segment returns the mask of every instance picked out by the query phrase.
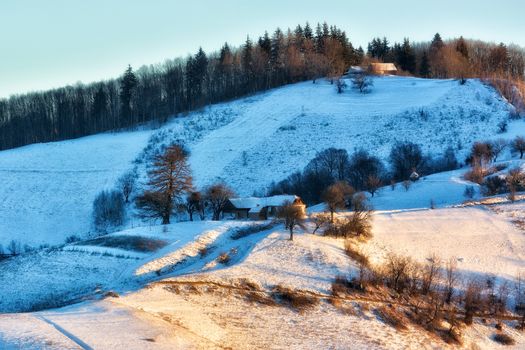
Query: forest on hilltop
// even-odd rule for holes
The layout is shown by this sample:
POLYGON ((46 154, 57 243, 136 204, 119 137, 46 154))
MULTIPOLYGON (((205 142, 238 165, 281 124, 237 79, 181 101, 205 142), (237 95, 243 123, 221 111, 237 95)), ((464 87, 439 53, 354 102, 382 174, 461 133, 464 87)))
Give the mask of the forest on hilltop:
POLYGON ((227 43, 217 52, 207 53, 201 48, 198 52, 185 58, 178 58, 159 64, 142 67, 135 71, 129 66, 120 78, 13 96, 0 100, 0 150, 36 143, 69 139, 107 131, 128 128, 151 121, 163 123, 171 116, 215 103, 221 102, 292 83, 328 77, 332 80, 341 76, 350 66, 378 62, 394 62, 403 74, 429 78, 464 78, 477 77, 490 80, 510 102, 519 108, 523 108, 525 60, 525 51, 520 46, 489 43, 461 38, 444 41, 437 33, 430 42, 413 43, 407 38, 401 43, 390 44, 387 38, 375 38, 368 44, 367 51, 353 46, 345 31, 325 23, 312 27, 307 23, 285 32, 278 28, 270 35, 266 32, 255 41, 248 37, 244 44, 236 48, 227 43))

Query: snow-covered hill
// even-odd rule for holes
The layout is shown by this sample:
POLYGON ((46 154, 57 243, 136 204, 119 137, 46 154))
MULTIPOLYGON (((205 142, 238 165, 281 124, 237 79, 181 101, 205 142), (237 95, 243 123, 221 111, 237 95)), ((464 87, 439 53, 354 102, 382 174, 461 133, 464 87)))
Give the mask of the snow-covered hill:
MULTIPOLYGON (((160 129, 96 135, 75 140, 33 145, 0 152, 0 244, 6 245, 12 239, 35 246, 43 243, 58 244, 71 235, 87 236, 91 230, 91 209, 93 200, 98 192, 113 185, 121 174, 135 166, 144 174, 145 155, 160 144, 181 141, 191 150, 191 162, 197 186, 201 187, 221 178, 243 196, 265 188, 273 181, 279 181, 294 171, 302 169, 317 152, 329 147, 344 148, 351 152, 361 147, 384 159, 395 141, 407 140, 419 143, 425 152, 439 154, 448 146, 455 147, 461 160, 473 141, 499 136, 508 137, 525 130, 522 121, 510 123, 512 133, 497 135, 497 124, 508 117, 509 107, 493 89, 476 80, 460 85, 455 80, 431 80, 397 77, 375 78, 372 93, 363 95, 351 89, 337 95, 335 87, 324 81, 314 84, 307 82, 287 86, 236 101, 211 106, 183 117, 174 119, 160 129)), ((127 224, 136 225, 133 218, 127 224)))

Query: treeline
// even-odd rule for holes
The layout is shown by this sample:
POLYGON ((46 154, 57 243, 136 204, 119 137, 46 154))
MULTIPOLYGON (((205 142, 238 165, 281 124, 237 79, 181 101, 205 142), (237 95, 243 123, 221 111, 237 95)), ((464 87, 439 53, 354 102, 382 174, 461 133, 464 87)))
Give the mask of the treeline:
POLYGON ((525 50, 519 46, 513 45, 508 46, 502 43, 498 44, 461 38, 444 41, 438 32, 430 42, 411 43, 407 37, 403 42, 390 44, 387 38, 374 38, 368 45, 367 55, 370 59, 385 62, 394 62, 397 67, 410 74, 430 78, 466 78, 475 77, 486 78, 493 77, 517 79, 523 80, 525 72, 525 50))
POLYGON ((207 53, 200 49, 192 56, 167 61, 162 64, 141 67, 135 73, 130 66, 120 78, 88 84, 79 84, 46 91, 13 96, 7 99, 0 99, 0 150, 33 143, 63 140, 111 130, 120 129, 151 121, 162 123, 170 116, 214 103, 221 102, 291 83, 323 77, 340 77, 349 66, 376 61, 394 62, 404 73, 427 78, 463 78, 477 77, 489 79, 504 96, 519 109, 525 110, 525 86, 524 82, 525 54, 523 48, 460 38, 443 41, 438 33, 430 42, 412 43, 407 38, 401 43, 390 44, 386 38, 375 38, 369 43, 366 56, 362 48, 354 48, 344 31, 326 23, 317 25, 314 30, 308 23, 285 32, 278 28, 271 35, 266 32, 255 41, 248 37, 243 45, 235 49, 226 42, 218 52, 207 53))
POLYGON ((462 37, 455 39, 444 41, 439 34, 435 34, 431 42, 411 43, 408 38, 401 43, 390 44, 387 38, 375 38, 368 44, 367 61, 393 62, 404 73, 425 78, 459 78, 463 84, 467 78, 481 78, 492 84, 519 112, 525 114, 525 50, 517 45, 510 45, 490 43, 477 40, 467 40, 462 37))
POLYGON ((233 48, 226 42, 219 52, 207 54, 201 49, 195 54, 183 59, 169 60, 162 64, 141 67, 135 73, 130 66, 120 78, 91 84, 80 84, 46 91, 13 96, 7 99, 0 99, 0 149, 7 149, 32 143, 54 141, 73 138, 115 129, 127 128, 142 123, 152 121, 164 122, 169 116, 201 107, 211 103, 216 103, 287 84, 326 76, 339 77, 349 65, 360 64, 364 55, 363 49, 354 49, 345 32, 335 26, 330 26, 326 23, 317 25, 314 30, 308 23, 304 26, 298 25, 295 29, 284 32, 278 28, 270 35, 266 32, 256 40, 248 38, 240 48, 233 48))
POLYGON ((447 146, 442 155, 435 157, 424 155, 420 146, 411 142, 398 142, 392 146, 388 160, 389 170, 379 158, 370 154, 365 150, 359 150, 350 155, 343 149, 329 148, 319 152, 315 156, 302 171, 295 172, 280 182, 271 184, 267 190, 269 195, 287 194, 292 193, 300 196, 307 205, 314 205, 324 201, 323 195, 330 186, 342 182, 351 187, 353 191, 368 191, 373 197, 380 187, 390 184, 394 190, 396 183, 401 182, 407 191, 411 180, 416 180, 421 176, 456 169, 459 164, 453 149, 447 146))

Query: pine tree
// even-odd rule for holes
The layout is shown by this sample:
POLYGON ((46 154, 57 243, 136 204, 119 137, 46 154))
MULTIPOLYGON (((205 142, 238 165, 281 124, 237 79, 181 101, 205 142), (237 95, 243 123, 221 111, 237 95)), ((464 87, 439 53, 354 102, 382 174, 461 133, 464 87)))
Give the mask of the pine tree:
POLYGON ((439 33, 436 33, 434 36, 430 46, 431 50, 432 51, 436 50, 440 50, 444 47, 444 43, 439 33))
POLYGON ((428 78, 430 75, 430 66, 428 58, 426 51, 423 54, 421 61, 419 73, 421 77, 428 78))
POLYGON ((271 40, 267 31, 265 31, 264 36, 259 38, 258 43, 259 46, 263 52, 265 52, 268 57, 270 57, 271 50, 272 44, 271 45, 271 40))
POLYGON ((466 42, 462 36, 461 35, 456 44, 456 51, 458 51, 463 57, 468 59, 469 58, 469 54, 468 49, 466 42))
POLYGON ((306 24, 304 28, 304 35, 305 39, 310 40, 314 39, 313 38, 313 33, 311 28, 308 22, 306 22, 306 24))
POLYGON ((132 69, 131 65, 129 65, 121 79, 120 86, 121 117, 124 125, 129 125, 133 122, 131 119, 133 110, 132 101, 133 94, 138 83, 138 81, 132 69))

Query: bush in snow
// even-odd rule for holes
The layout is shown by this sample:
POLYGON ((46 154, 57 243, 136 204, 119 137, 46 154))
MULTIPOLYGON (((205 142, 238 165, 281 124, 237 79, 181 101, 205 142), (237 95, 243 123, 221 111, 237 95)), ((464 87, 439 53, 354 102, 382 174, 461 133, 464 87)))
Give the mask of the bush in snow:
POLYGON ((331 217, 330 220, 332 224, 334 221, 334 213, 339 209, 344 209, 347 205, 348 202, 354 193, 354 189, 350 186, 344 181, 339 181, 332 185, 327 188, 323 193, 322 198, 330 212, 331 217))
POLYGON ((512 142, 512 149, 515 151, 520 153, 520 159, 522 159, 525 151, 525 138, 522 136, 517 136, 512 142))
POLYGON ((373 81, 369 75, 365 72, 364 72, 356 74, 353 78, 352 82, 354 89, 358 89, 360 93, 367 93, 371 91, 371 87, 373 86, 373 81))
POLYGON ((474 186, 466 186, 464 192, 464 196, 469 199, 472 199, 474 197, 475 191, 474 186))
POLYGON ((336 89, 338 94, 339 94, 343 93, 347 86, 346 81, 345 83, 344 79, 338 78, 336 82, 336 89))
POLYGON ((493 160, 496 161, 497 161, 498 156, 507 148, 508 144, 508 142, 504 139, 500 138, 491 142, 491 146, 493 155, 493 160))
POLYGON ((109 191, 101 191, 96 197, 93 203, 93 223, 97 231, 105 232, 112 227, 117 227, 123 224, 125 216, 125 204, 124 197, 120 191, 116 190, 109 191))
POLYGON ((489 196, 506 193, 508 192, 508 188, 507 183, 505 179, 499 176, 490 176, 485 179, 482 184, 482 188, 484 195, 489 196))
POLYGON ((22 249, 20 241, 12 240, 9 244, 6 249, 9 254, 14 256, 18 255, 22 253, 22 249))
POLYGON ((122 193, 124 197, 125 202, 128 203, 129 201, 130 195, 132 194, 135 187, 136 180, 138 175, 137 174, 136 169, 127 172, 119 178, 118 182, 118 186, 122 193))

